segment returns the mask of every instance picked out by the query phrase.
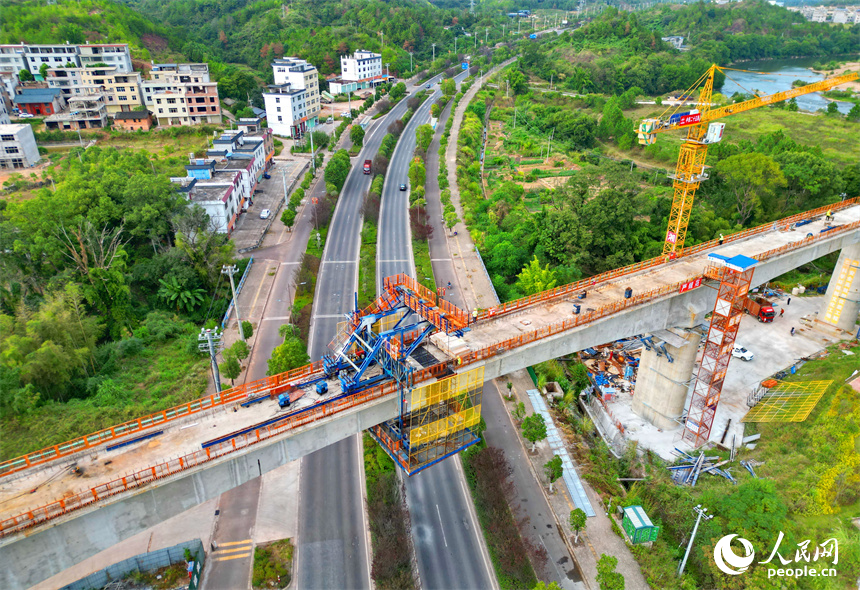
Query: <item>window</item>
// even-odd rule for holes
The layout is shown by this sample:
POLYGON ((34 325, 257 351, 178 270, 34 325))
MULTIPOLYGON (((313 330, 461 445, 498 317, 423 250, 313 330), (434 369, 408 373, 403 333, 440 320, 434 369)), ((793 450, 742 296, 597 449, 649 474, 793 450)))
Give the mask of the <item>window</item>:
POLYGON ((167 100, 167 104, 174 104, 176 103, 176 99, 174 98, 168 98, 167 100))
POLYGON ((116 88, 116 91, 120 92, 124 92, 126 91, 125 87, 121 86, 116 88))
POLYGON ((276 110, 276 112, 281 112, 281 107, 277 107, 276 110))
POLYGON ((277 118, 278 122, 282 122, 282 116, 278 115, 277 118))
POLYGON ((276 103, 280 103, 280 97, 276 97, 275 101, 276 103))
MULTIPOLYGON (((118 97, 120 101, 127 101, 127 96, 121 95, 118 97)), ((113 96, 109 97, 112 98, 112 97, 113 96)))
POLYGON ((158 109, 159 114, 163 114, 163 109, 161 108, 158 109))
POLYGON ((14 146, 7 146, 5 149, 5 153, 10 154, 15 154, 19 153, 18 147, 14 146))
POLYGON ((1 137, 0 135, 0 140, 5 141, 14 141, 14 136, 12 135, 2 135, 1 137))
POLYGON ((156 99, 156 103, 158 104, 161 104, 161 99, 156 99))

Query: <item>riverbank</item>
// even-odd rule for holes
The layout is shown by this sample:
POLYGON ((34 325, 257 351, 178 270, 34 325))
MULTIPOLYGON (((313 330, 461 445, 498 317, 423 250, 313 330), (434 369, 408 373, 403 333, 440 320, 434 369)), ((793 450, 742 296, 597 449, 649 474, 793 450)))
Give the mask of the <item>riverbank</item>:
MULTIPOLYGON (((836 68, 831 70, 818 70, 813 68, 809 68, 813 73, 830 77, 841 75, 852 72, 856 72, 860 71, 860 61, 854 61, 842 64, 836 68)), ((860 93, 860 80, 839 85, 839 90, 850 90, 856 93, 860 93)))

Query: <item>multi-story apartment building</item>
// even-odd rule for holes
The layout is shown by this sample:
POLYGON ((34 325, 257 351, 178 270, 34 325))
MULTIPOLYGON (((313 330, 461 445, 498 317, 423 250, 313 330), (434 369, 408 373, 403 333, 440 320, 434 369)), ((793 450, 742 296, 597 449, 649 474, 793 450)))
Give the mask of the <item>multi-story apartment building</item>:
POLYGON ((36 164, 40 159, 40 157, 32 128, 29 124, 12 124, 8 125, 0 125, 0 170, 9 170, 27 168, 36 164))
POLYGON ((117 113, 135 110, 144 104, 141 88, 141 74, 137 72, 129 72, 121 71, 115 66, 109 67, 61 68, 50 69, 47 73, 47 82, 51 88, 59 88, 68 101, 70 97, 91 94, 105 94, 108 115, 112 116, 117 113))
POLYGON ((240 203, 246 199, 247 195, 242 195, 241 173, 227 171, 220 173, 215 171, 215 162, 206 162, 202 161, 185 167, 189 176, 182 178, 170 178, 173 182, 179 185, 177 190, 188 198, 190 205, 200 205, 210 217, 210 230, 221 233, 231 233, 234 227, 240 211, 240 203))
POLYGON ((78 57, 78 46, 65 44, 57 45, 29 45, 25 44, 23 54, 26 68, 30 73, 37 74, 44 63, 51 68, 63 67, 67 64, 71 64, 78 68, 81 65, 78 57))
POLYGON ((289 83, 268 86, 269 92, 263 93, 263 97, 266 111, 266 118, 268 126, 276 134, 293 138, 301 138, 310 128, 307 106, 308 93, 305 89, 295 88, 289 83))
POLYGON ((68 101, 68 110, 47 117, 44 122, 47 130, 67 130, 105 128, 108 121, 105 94, 86 94, 79 96, 71 96, 68 101))
POLYGON ((128 73, 133 71, 133 67, 128 44, 91 44, 78 46, 79 50, 79 62, 82 67, 90 67, 98 64, 102 64, 115 67, 117 72, 128 73))
POLYGON ((27 69, 24 54, 24 44, 17 45, 0 45, 0 78, 10 95, 14 94, 16 86, 18 82, 18 72, 27 69))
POLYGON ((204 123, 221 123, 222 118, 217 83, 210 81, 207 64, 156 64, 150 72, 150 79, 142 82, 141 87, 143 92, 144 102, 161 125, 192 125, 204 123))
POLYGON ((276 86, 288 83, 294 89, 304 89, 308 94, 304 101, 308 127, 312 128, 316 126, 319 113, 321 109, 321 103, 318 80, 319 76, 318 69, 306 61, 293 57, 287 57, 273 61, 272 65, 274 73, 274 82, 276 86))
POLYGON ((365 50, 358 50, 351 56, 347 55, 341 57, 341 76, 329 82, 329 89, 332 94, 351 92, 372 87, 386 80, 382 73, 382 55, 365 50))

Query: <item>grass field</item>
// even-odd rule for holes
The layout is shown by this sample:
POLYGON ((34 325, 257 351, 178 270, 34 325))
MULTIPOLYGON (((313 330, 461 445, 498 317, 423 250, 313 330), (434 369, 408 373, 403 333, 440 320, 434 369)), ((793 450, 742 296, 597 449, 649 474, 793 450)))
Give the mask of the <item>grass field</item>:
POLYGON ((118 369, 99 385, 98 393, 86 399, 73 399, 65 403, 53 402, 41 406, 22 416, 4 416, 0 421, 0 459, 7 459, 129 420, 196 399, 205 394, 208 378, 208 359, 198 352, 195 338, 193 348, 189 346, 190 335, 161 343, 152 343, 135 354, 131 354, 120 360, 118 369))

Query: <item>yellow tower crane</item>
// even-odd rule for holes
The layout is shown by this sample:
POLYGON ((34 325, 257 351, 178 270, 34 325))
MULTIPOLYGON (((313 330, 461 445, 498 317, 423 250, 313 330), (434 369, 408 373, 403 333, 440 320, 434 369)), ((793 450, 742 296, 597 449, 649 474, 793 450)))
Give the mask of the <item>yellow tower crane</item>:
POLYGON ((662 253, 674 257, 682 253, 695 192, 701 183, 708 178, 705 163, 708 146, 721 140, 724 127, 723 123, 712 123, 717 119, 813 92, 828 90, 838 85, 858 79, 858 73, 850 73, 816 82, 803 86, 765 96, 759 96, 743 102, 715 108, 711 103, 715 72, 730 69, 712 65, 691 87, 685 96, 700 87, 697 108, 687 112, 675 112, 680 108, 668 109, 657 118, 643 120, 638 127, 639 144, 650 145, 656 141, 656 134, 682 128, 687 128, 687 134, 680 150, 675 172, 668 176, 673 179, 674 196, 662 253))

